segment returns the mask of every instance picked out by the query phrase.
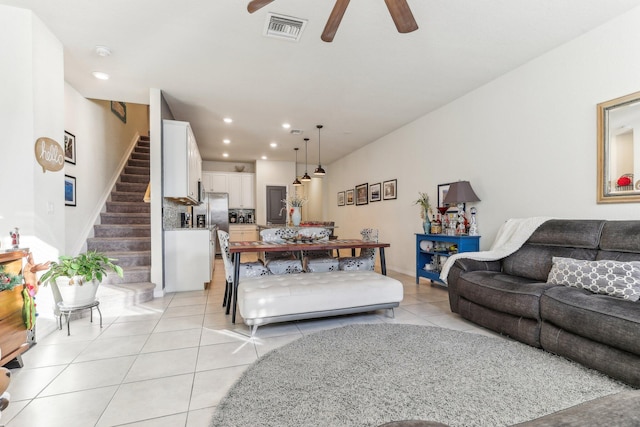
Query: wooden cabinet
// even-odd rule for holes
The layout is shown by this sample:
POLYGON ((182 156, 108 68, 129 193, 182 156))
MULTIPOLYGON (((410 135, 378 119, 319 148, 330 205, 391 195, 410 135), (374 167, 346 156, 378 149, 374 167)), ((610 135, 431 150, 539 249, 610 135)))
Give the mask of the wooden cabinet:
POLYGON ((203 183, 206 192, 221 192, 229 194, 229 209, 255 209, 255 173, 215 172, 203 172, 203 183))
POLYGON ((418 278, 423 277, 435 282, 443 284, 439 277, 441 268, 447 257, 455 253, 472 252, 479 251, 479 242, 480 236, 456 235, 451 236, 442 234, 416 234, 416 284, 420 283, 418 278))
MULTIPOLYGON (((18 360, 18 365, 22 367, 21 354, 29 348, 28 337, 27 330, 22 316, 23 302, 22 292, 24 285, 20 285, 11 290, 0 291, 0 346, 1 354, 0 366, 4 366, 15 358, 18 360)), ((0 264, 4 265, 6 271, 15 274, 20 274, 22 270, 22 259, 28 255, 27 251, 17 250, 15 252, 3 253, 0 254, 0 264)))
POLYGON ((211 279, 213 257, 212 248, 215 252, 215 247, 211 245, 212 236, 209 229, 183 229, 165 231, 165 291, 172 292, 203 290, 211 279))
POLYGON ((191 204, 199 202, 198 183, 201 179, 201 169, 202 161, 190 123, 170 120, 163 120, 163 189, 164 197, 171 198, 183 203, 191 204))
POLYGON ((245 225, 230 225, 229 234, 230 234, 229 238, 231 242, 246 241, 258 241, 258 231, 257 226, 249 224, 245 225))

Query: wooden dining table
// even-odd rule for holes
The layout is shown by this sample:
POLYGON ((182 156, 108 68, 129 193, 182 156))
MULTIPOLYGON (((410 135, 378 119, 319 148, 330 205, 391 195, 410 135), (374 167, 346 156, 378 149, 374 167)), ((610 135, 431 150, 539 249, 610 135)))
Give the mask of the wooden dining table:
MULTIPOLYGON (((235 323, 237 299, 237 291, 239 282, 240 268, 240 258, 242 253, 277 252, 284 252, 288 251, 293 252, 302 253, 302 251, 339 251, 341 249, 353 249, 378 248, 379 250, 381 273, 386 276, 385 248, 390 247, 389 243, 376 242, 357 239, 338 239, 334 240, 330 240, 295 242, 245 241, 229 243, 229 249, 232 259, 234 267, 234 271, 232 291, 232 323, 235 323)), ((227 314, 229 314, 230 307, 227 305, 227 314)), ((305 274, 315 274, 313 273, 302 273, 305 274)))

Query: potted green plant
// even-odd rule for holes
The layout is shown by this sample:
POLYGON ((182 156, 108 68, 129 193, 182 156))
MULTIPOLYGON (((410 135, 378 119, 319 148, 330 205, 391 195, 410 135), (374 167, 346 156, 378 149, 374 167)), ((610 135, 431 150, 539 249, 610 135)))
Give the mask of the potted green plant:
POLYGON ((113 262, 118 261, 96 251, 89 251, 73 257, 61 255, 58 262, 52 262, 49 270, 40 278, 43 285, 51 283, 55 295, 57 291, 61 300, 66 307, 74 307, 88 305, 95 301, 95 296, 99 285, 106 276, 109 270, 114 271, 119 277, 123 277, 123 269, 113 262))

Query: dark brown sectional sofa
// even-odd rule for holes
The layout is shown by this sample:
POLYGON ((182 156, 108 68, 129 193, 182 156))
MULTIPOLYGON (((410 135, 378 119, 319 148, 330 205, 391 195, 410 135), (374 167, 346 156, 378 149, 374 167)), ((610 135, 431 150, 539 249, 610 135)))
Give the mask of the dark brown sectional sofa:
POLYGON ((640 221, 568 220, 549 220, 542 224, 519 250, 503 259, 489 262, 461 259, 457 260, 447 276, 451 310, 482 326, 528 344, 565 357, 602 372, 636 387, 640 387, 640 302, 594 293, 584 289, 547 283, 553 256, 585 260, 640 261, 640 221))

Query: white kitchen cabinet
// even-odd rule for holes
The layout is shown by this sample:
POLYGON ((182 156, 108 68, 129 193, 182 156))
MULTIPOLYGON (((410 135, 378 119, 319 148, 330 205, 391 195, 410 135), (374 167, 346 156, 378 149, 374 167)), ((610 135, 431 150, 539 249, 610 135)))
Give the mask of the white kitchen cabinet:
POLYGON ((180 229, 165 231, 165 249, 164 254, 165 276, 165 292, 172 292, 200 290, 205 289, 205 285, 211 281, 212 265, 213 259, 211 250, 216 248, 212 246, 210 229, 180 229))
POLYGON ((219 172, 203 172, 203 181, 204 187, 206 192, 214 192, 229 193, 228 177, 229 173, 219 172))
POLYGON ((255 174, 251 173, 233 173, 228 176, 229 209, 255 209, 255 174))
POLYGON ((220 192, 229 194, 229 209, 255 209, 255 173, 223 172, 213 172, 209 171, 202 173, 203 179, 203 184, 206 192, 220 192))
POLYGON ((184 122, 169 120, 163 120, 163 192, 165 197, 189 204, 197 203, 199 201, 198 184, 201 178, 201 168, 202 162, 194 134, 188 122, 184 122))

